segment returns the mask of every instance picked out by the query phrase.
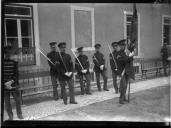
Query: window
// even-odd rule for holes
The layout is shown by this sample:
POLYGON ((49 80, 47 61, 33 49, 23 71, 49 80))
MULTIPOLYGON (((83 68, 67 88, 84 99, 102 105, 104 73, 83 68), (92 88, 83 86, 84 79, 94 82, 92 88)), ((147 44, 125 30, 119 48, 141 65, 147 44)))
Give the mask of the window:
POLYGON ((171 45, 171 36, 170 38, 171 34, 171 16, 163 15, 162 22, 162 44, 165 43, 167 43, 167 45, 171 45))
MULTIPOLYGON (((130 37, 131 29, 131 22, 133 14, 133 12, 130 12, 124 11, 124 38, 127 39, 125 38, 130 37)), ((136 49, 135 58, 137 56, 138 58, 140 51, 140 39, 139 41, 140 37, 140 26, 139 28, 140 20, 140 16, 138 12, 137 16, 138 14, 138 22, 137 26, 138 30, 137 29, 138 40, 136 45, 136 49)))
POLYGON ((72 49, 75 50, 79 47, 82 46, 83 46, 85 51, 92 50, 94 50, 95 39, 94 28, 94 9, 92 8, 85 7, 71 6, 71 23, 72 45, 72 49))
POLYGON ((33 17, 32 6, 30 5, 17 5, 11 4, 9 5, 5 5, 5 22, 4 20, 5 28, 5 46, 9 45, 13 47, 14 53, 14 59, 18 61, 19 63, 19 65, 34 65, 35 63, 35 50, 33 26, 33 17))

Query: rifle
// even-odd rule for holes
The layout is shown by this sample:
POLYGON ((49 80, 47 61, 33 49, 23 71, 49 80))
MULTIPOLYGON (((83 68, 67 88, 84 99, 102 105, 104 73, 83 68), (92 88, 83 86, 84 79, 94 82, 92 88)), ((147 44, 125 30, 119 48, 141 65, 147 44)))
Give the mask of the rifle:
POLYGON ((40 53, 52 64, 55 66, 56 63, 53 63, 42 51, 38 48, 37 48, 40 53))
MULTIPOLYGON (((100 64, 98 60, 95 56, 96 55, 93 55, 93 59, 96 60, 97 63, 100 64)), ((104 68, 103 69, 104 71, 104 68)))
POLYGON ((61 54, 59 49, 58 47, 59 55, 63 64, 66 71, 67 73, 68 71, 68 70, 65 64, 61 54))
POLYGON ((95 56, 94 54, 93 57, 97 62, 98 64, 99 62, 95 56))
POLYGON ((72 49, 71 50, 72 52, 75 57, 80 65, 82 69, 83 71, 84 69, 81 63, 76 55, 72 49))
POLYGON ((112 56, 112 58, 115 64, 116 68, 115 70, 118 70, 118 67, 115 59, 112 53, 112 51, 108 43, 108 47, 110 52, 112 56))

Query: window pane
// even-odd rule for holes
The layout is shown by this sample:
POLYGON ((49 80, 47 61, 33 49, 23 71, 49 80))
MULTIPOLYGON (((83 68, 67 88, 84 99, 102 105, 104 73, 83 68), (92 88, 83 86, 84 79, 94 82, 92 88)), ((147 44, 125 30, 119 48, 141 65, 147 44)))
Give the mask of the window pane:
POLYGON ((75 27, 75 46, 78 47, 82 46, 87 47, 92 47, 92 33, 91 18, 91 12, 89 11, 76 10, 74 13, 75 27))
POLYGON ((17 20, 15 19, 6 19, 6 33, 7 37, 17 37, 18 36, 17 31, 17 20))
POLYGON ((131 22, 132 20, 132 15, 127 15, 127 19, 126 17, 127 22, 131 22))
POLYGON ((129 36, 130 38, 130 35, 131 25, 127 25, 127 38, 129 36))
POLYGON ((163 34, 164 38, 164 42, 166 42, 169 46, 170 42, 169 40, 170 38, 170 31, 171 27, 168 25, 164 25, 164 34, 163 32, 164 36, 163 34))
POLYGON ((30 12, 30 8, 22 7, 6 6, 5 7, 5 14, 19 15, 26 15, 30 16, 31 15, 30 12))
POLYGON ((21 36, 31 36, 31 21, 29 20, 21 20, 21 36))
POLYGON ((165 17, 164 20, 164 24, 171 24, 170 19, 169 17, 165 17))
POLYGON ((18 38, 7 38, 7 44, 8 46, 12 46, 14 48, 18 48, 18 38))
POLYGON ((26 48, 32 47, 32 38, 22 38, 22 47, 28 47, 26 48))

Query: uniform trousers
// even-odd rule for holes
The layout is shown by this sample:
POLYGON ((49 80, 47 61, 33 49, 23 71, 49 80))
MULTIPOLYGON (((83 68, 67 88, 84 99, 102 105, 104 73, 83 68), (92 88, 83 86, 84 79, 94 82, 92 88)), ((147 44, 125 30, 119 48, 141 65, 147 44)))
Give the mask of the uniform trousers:
POLYGON ((114 85, 115 92, 119 92, 118 91, 117 78, 117 73, 114 71, 112 71, 113 83, 113 87, 114 85))
POLYGON ((168 61, 163 59, 162 61, 163 63, 164 75, 167 76, 167 69, 168 61))
POLYGON ((104 71, 96 72, 95 71, 96 77, 96 79, 98 90, 101 91, 100 78, 100 73, 102 75, 104 82, 104 84, 103 89, 107 89, 107 79, 108 79, 106 74, 106 70, 102 70, 104 71))
POLYGON ((79 74, 80 83, 81 93, 84 94, 85 92, 88 93, 90 92, 90 81, 91 77, 89 72, 88 74, 82 75, 83 74, 79 74), (84 87, 83 79, 84 75, 86 79, 86 87, 84 87))
POLYGON ((67 97, 66 86, 68 83, 69 89, 70 102, 75 102, 74 89, 74 83, 73 79, 69 79, 67 80, 59 80, 59 82, 61 86, 62 91, 61 89, 63 96, 63 101, 66 102, 67 102, 67 97))
POLYGON ((119 100, 122 101, 124 101, 126 98, 126 94, 128 82, 128 76, 126 74, 121 77, 120 86, 120 96, 119 100))
POLYGON ((14 90, 16 91, 5 91, 4 95, 5 107, 8 115, 10 119, 13 119, 13 115, 12 108, 10 101, 10 96, 12 93, 12 95, 14 99, 16 104, 16 109, 17 115, 19 118, 22 114, 21 108, 20 95, 19 90, 14 90))
MULTIPOLYGON (((51 79, 53 88, 53 96, 55 100, 59 98, 58 92, 57 87, 58 89, 58 82, 57 84, 58 80, 57 82, 57 76, 53 75, 51 75, 51 79)), ((61 99, 62 97, 62 89, 61 91, 61 99)))

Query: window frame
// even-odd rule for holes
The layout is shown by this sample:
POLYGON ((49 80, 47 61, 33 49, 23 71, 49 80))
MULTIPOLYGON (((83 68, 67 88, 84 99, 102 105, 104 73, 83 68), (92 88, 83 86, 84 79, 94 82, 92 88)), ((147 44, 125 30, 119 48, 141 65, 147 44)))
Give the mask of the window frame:
POLYGON ((95 29, 94 14, 94 8, 86 7, 79 6, 75 6, 71 5, 70 7, 71 15, 71 32, 72 46, 72 50, 75 51, 76 51, 75 42, 75 25, 74 12, 78 10, 81 11, 79 10, 84 11, 89 11, 91 14, 91 24, 92 38, 92 43, 91 41, 92 46, 90 47, 84 47, 84 49, 82 50, 87 51, 92 51, 96 49, 94 48, 95 42, 95 29))
POLYGON ((23 8, 21 7, 26 8, 30 8, 30 15, 19 15, 15 14, 17 15, 11 14, 5 14, 5 16, 19 17, 29 17, 27 18, 31 17, 29 18, 33 17, 33 10, 32 6, 28 5, 18 4, 6 4, 8 5, 4 5, 7 6, 18 7, 23 8))
POLYGON ((33 23, 33 20, 29 18, 28 19, 24 18, 24 19, 23 18, 13 17, 6 17, 5 20, 4 24, 5 23, 6 23, 6 18, 7 19, 15 19, 17 22, 17 30, 18 34, 17 35, 19 36, 15 37, 8 37, 6 34, 6 24, 5 25, 5 41, 7 46, 7 38, 18 38, 18 44, 19 42, 18 47, 21 48, 22 48, 22 38, 26 37, 27 38, 32 38, 32 47, 35 47, 34 40, 34 30, 33 32, 34 27, 32 21, 33 23), (31 23, 31 34, 33 35, 29 36, 22 36, 21 33, 21 20, 25 20, 29 20, 31 23))
MULTIPOLYGON (((124 36, 125 40, 127 36, 127 15, 133 15, 133 11, 123 11, 124 15, 124 36)), ((137 12, 138 18, 138 55, 133 57, 138 58, 140 57, 140 52, 141 54, 140 49, 140 14, 141 13, 137 12)))
MULTIPOLYGON (((25 66, 29 67, 27 66, 35 67, 40 66, 40 54, 38 50, 36 50, 36 48, 40 46, 39 37, 39 29, 38 14, 38 3, 19 3, 15 4, 17 3, 13 3, 11 4, 7 4, 13 6, 31 7, 31 13, 32 17, 28 17, 29 16, 24 17, 20 15, 21 16, 16 16, 19 18, 25 19, 29 19, 31 18, 32 20, 32 29, 33 43, 35 48, 35 63, 31 65, 22 65, 23 69, 25 66)), ((16 17, 14 16, 10 16, 12 15, 5 16, 4 14, 4 19, 5 21, 5 17, 12 18, 16 17)))
MULTIPOLYGON (((170 18, 170 27, 171 25, 171 15, 169 15, 163 14, 162 17, 162 41, 160 42, 162 42, 161 46, 165 45, 164 44, 163 40, 164 41, 163 37, 164 38, 163 34, 164 32, 164 18, 170 18)), ((171 47, 171 43, 170 41, 170 45, 166 45, 170 47, 171 47)), ((171 27, 169 28, 171 29, 171 27)), ((170 39, 171 40, 171 36, 170 39)), ((171 33, 170 32, 170 34, 171 34, 171 33)), ((171 31, 171 30, 170 30, 170 31, 171 31)))

